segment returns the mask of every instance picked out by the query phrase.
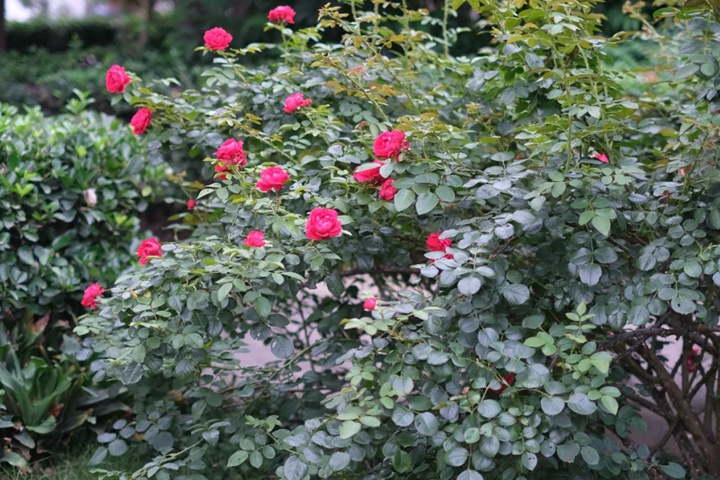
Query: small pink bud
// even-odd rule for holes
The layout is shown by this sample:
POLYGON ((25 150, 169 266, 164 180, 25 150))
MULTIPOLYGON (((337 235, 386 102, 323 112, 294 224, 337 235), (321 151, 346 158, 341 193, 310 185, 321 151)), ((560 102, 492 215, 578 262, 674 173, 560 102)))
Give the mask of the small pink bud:
POLYGON ((367 311, 371 311, 375 309, 377 303, 377 299, 373 297, 366 299, 363 304, 363 309, 367 311))

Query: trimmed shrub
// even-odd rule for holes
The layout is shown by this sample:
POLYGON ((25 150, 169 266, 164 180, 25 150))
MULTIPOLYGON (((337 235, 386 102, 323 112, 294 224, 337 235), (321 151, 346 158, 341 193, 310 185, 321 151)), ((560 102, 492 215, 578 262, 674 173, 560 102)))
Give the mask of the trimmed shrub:
POLYGON ((139 216, 153 198, 164 192, 165 164, 150 162, 125 124, 109 116, 82 112, 88 101, 83 95, 68 106, 75 112, 46 119, 37 108, 22 113, 15 107, 0 104, 0 279, 0 435, 8 442, 0 460, 26 470, 29 460, 58 441, 67 441, 67 434, 85 423, 121 407, 110 401, 119 391, 119 386, 93 393, 96 372, 90 362, 96 359, 91 350, 71 335, 76 318, 87 310, 81 304, 84 289, 94 281, 109 288, 123 270, 130 265, 139 231, 139 216))

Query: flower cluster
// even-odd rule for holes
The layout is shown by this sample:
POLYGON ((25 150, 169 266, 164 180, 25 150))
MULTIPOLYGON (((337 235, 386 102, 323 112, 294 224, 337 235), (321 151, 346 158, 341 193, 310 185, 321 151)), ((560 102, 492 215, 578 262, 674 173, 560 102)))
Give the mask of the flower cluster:
POLYGON ((399 156, 402 152, 410 148, 410 144, 405 138, 406 136, 404 132, 396 130, 390 130, 382 133, 376 137, 373 147, 373 151, 376 156, 381 159, 389 159, 391 158, 396 161, 399 161, 399 156))
POLYGON ((146 265, 150 257, 162 257, 161 246, 160 242, 155 238, 150 238, 142 241, 136 252, 139 258, 139 263, 142 265, 146 265))
POLYGON ((216 173, 222 174, 217 177, 223 180, 227 179, 225 172, 229 171, 228 165, 233 165, 237 167, 242 167, 246 165, 247 159, 243 147, 243 141, 239 141, 234 139, 226 139, 215 152, 215 156, 219 161, 215 168, 216 173))
POLYGON ((440 231, 438 232, 434 232, 429 235, 426 241, 426 246, 430 252, 442 252, 446 253, 445 258, 451 259, 455 257, 451 254, 447 253, 447 249, 452 245, 452 241, 446 238, 441 240, 440 236, 444 232, 440 231))

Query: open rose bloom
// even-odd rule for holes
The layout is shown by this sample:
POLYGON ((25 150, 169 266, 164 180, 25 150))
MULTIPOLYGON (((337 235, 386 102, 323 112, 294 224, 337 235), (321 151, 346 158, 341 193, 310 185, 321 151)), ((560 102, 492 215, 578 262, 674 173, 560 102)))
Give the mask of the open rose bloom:
POLYGON ((269 11, 268 16, 268 21, 279 24, 281 23, 294 24, 294 18, 296 14, 295 10, 289 6, 279 6, 269 11))
POLYGON ((373 146, 373 152, 379 159, 387 159, 391 158, 397 161, 401 152, 410 148, 410 144, 405 138, 406 136, 404 132, 396 130, 390 130, 382 133, 376 137, 373 146))
POLYGON ((118 65, 113 65, 108 70, 106 74, 106 87, 109 93, 124 93, 126 86, 130 84, 131 79, 122 66, 118 65))
POLYGON ((261 179, 256 184, 256 186, 260 191, 267 192, 271 190, 278 192, 285 184, 289 178, 289 174, 280 167, 276 166, 265 168, 260 174, 261 179))
POLYGON ((160 242, 155 238, 150 238, 142 241, 136 252, 139 258, 139 263, 144 266, 149 261, 149 257, 162 257, 161 246, 160 242))
POLYGON ((142 107, 132 118, 130 124, 133 128, 133 133, 136 135, 143 134, 147 129, 151 123, 152 117, 152 110, 146 107, 142 107))
POLYGON ((251 247, 263 247, 266 243, 264 240, 264 233, 261 231, 254 230, 250 231, 244 241, 244 245, 251 247))
POLYGON ((320 241, 342 234, 342 224, 339 219, 339 216, 336 210, 332 209, 318 208, 314 208, 310 214, 306 224, 306 234, 309 239, 320 241))
POLYGON ((81 305, 89 309, 96 309, 98 306, 96 299, 103 294, 105 290, 101 285, 97 283, 93 283, 87 287, 82 298, 81 305))
POLYGON ((303 94, 298 92, 287 97, 284 102, 284 106, 283 111, 286 113, 293 113, 299 109, 309 107, 312 103, 312 99, 306 99, 303 94))
POLYGON ((205 43, 205 47, 214 51, 222 51, 228 48, 233 38, 224 28, 217 27, 206 31, 203 38, 205 43))

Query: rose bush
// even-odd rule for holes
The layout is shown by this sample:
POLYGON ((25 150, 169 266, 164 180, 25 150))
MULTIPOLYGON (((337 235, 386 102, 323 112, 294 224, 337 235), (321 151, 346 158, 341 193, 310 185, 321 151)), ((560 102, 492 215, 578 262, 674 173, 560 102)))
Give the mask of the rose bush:
MULTIPOLYGON (((162 256, 120 280, 80 328, 108 358, 106 374, 123 380, 135 395, 135 419, 116 431, 103 433, 94 461, 126 452, 128 443, 149 462, 129 478, 223 478, 224 474, 246 478, 432 478, 469 480, 540 478, 683 478, 683 462, 694 476, 720 474, 712 425, 717 425, 718 307, 714 294, 720 282, 720 249, 714 243, 720 224, 720 205, 716 197, 718 120, 715 20, 711 11, 662 10, 669 28, 693 32, 690 40, 671 29, 665 38, 646 20, 647 36, 683 54, 657 59, 667 83, 644 85, 638 98, 623 91, 629 73, 612 71, 605 63, 605 49, 624 40, 599 36, 602 17, 592 12, 595 1, 571 0, 550 3, 502 3, 471 0, 497 44, 473 58, 454 58, 446 53, 457 33, 425 13, 378 1, 368 13, 350 1, 351 15, 331 6, 321 10, 318 28, 293 31, 282 18, 267 25, 283 34, 284 63, 251 67, 239 63, 238 57, 276 46, 260 45, 227 49, 217 57, 205 88, 169 98, 130 84, 132 104, 156 111, 147 148, 186 137, 217 171, 217 182, 197 186, 199 203, 184 219, 193 228, 189 241, 162 244, 162 256), (644 428, 637 407, 657 411, 670 425, 653 450, 628 438, 631 431, 644 428), (256 186, 269 167, 280 167, 293 180, 269 196, 256 186), (278 361, 258 366, 241 355, 251 341, 262 342, 278 361), (686 334, 683 357, 674 363, 663 356, 663 338, 686 334), (292 116, 283 112, 285 98, 300 91, 313 101, 292 116), (711 355, 716 363, 687 368, 687 352, 711 355), (319 43, 325 29, 343 29, 342 45, 319 43), (670 437, 679 441, 681 457, 671 459, 661 450, 670 437), (697 413, 689 403, 704 386, 709 407, 697 413), (442 36, 434 37, 414 27, 422 22, 437 23, 442 36), (688 91, 704 95, 691 103, 688 91)), ((103 471, 105 478, 123 476, 123 472, 103 471)))

